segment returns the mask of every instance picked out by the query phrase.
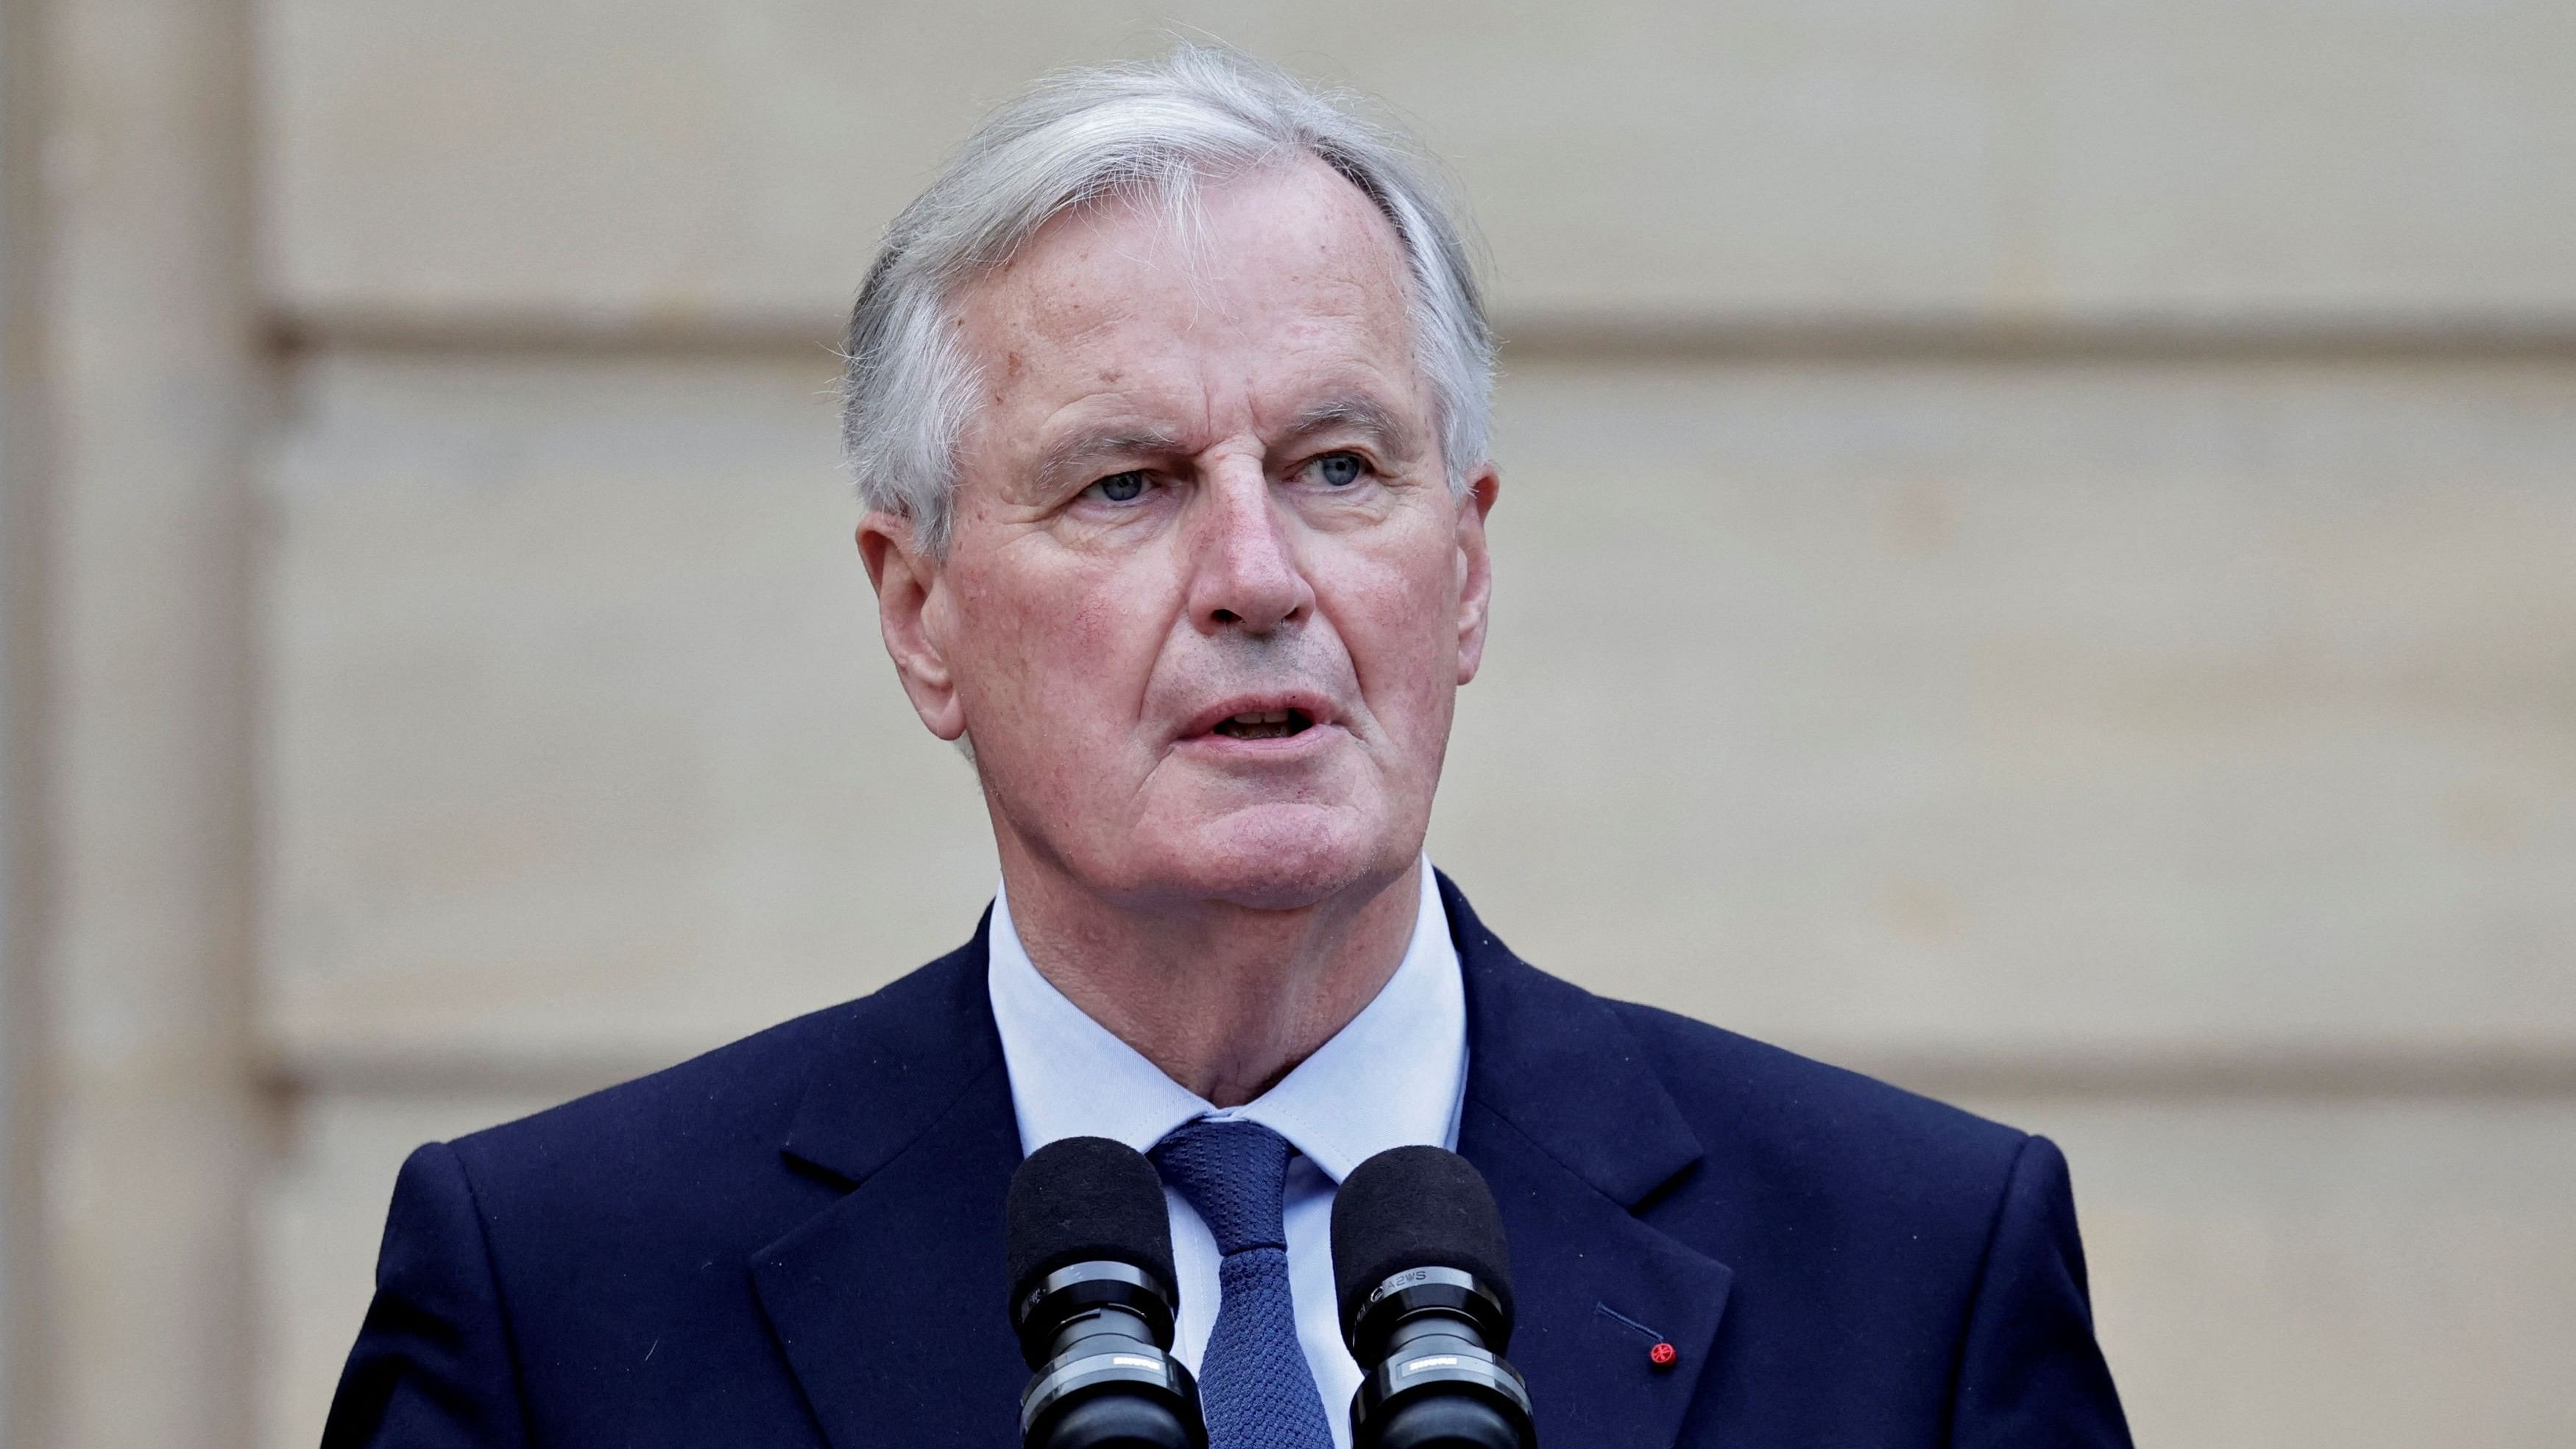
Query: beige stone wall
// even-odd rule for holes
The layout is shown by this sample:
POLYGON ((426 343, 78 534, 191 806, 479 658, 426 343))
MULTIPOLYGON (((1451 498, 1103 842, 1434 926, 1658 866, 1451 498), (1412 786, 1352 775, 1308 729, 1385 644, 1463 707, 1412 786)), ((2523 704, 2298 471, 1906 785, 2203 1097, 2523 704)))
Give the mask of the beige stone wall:
MULTIPOLYGON (((136 1428, 168 1397, 66 1410, 49 1438, 68 1444, 310 1442, 362 1309, 393 1164, 416 1142, 494 1121, 864 990, 957 941, 988 891, 994 865, 963 763, 925 735, 893 689, 849 539, 824 350, 876 230, 976 116, 1026 76, 1055 63, 1150 49, 1161 28, 1198 27, 1386 95, 1456 163, 1495 259, 1508 344, 1500 405, 1499 597, 1489 669, 1464 698, 1432 852, 1526 956, 1599 989, 1655 1001, 1955 1097, 2069 1149, 2095 1268, 2102 1332, 2144 1443, 2541 1446, 2576 1441, 2576 11, 2545 0, 2420 6, 2362 0, 1365 6, 811 5, 802 0, 260 0, 243 57, 205 45, 154 84, 240 86, 250 162, 236 174, 256 263, 233 324, 222 253, 184 213, 122 221, 213 253, 192 271, 123 253, 82 275, 154 267, 254 386, 157 426, 174 454, 100 427, 51 494, 100 522, 54 546, 54 609, 103 621, 68 645, 95 673, 57 692, 160 730, 46 736, 105 824, 144 830, 144 782, 118 761, 180 758, 247 815, 248 870, 217 853, 224 815, 179 835, 188 891, 113 873, 44 959, 92 1015, 59 1017, 65 1043, 153 1022, 156 1000, 250 1012, 241 1033, 201 1032, 156 1122, 213 1112, 218 1147, 172 1221, 205 1277, 197 1318, 155 1320, 121 1298, 55 1338, 71 1382, 110 1382, 114 1330, 255 1362, 240 1436, 136 1428), (145 640, 233 597, 143 483, 181 490, 190 427, 255 439, 244 534, 254 602, 215 657, 247 681, 255 730, 193 738, 190 699, 154 696, 145 640), (119 908, 175 931, 229 910, 257 923, 242 957, 172 954, 119 908), (95 964, 161 949, 162 977, 95 964), (247 1229, 227 1229, 232 1183, 254 1195, 247 1229)), ((79 418, 125 420, 134 387, 95 364, 63 373, 79 418)), ((68 1226, 55 1233, 61 1291, 111 1280, 68 1226)), ((58 1181, 103 1150, 101 1118, 71 1120, 55 1148, 58 1181)), ((75 94, 125 95, 139 83, 65 65, 75 94)), ((224 154, 222 117, 164 131, 224 154)))
POLYGON ((27 388, 7 460, 12 559, 30 575, 12 594, 10 816, 12 1012, 12 1125, 27 1131, 13 1221, 8 1429, 12 1444, 245 1445, 259 1420, 249 1234, 266 1158, 250 1002, 255 927, 254 618, 252 466, 265 413, 254 261, 250 71, 246 10, 215 0, 88 0, 0 11, 11 53, 12 115, 38 132, 10 150, 10 228, 12 392, 27 388))

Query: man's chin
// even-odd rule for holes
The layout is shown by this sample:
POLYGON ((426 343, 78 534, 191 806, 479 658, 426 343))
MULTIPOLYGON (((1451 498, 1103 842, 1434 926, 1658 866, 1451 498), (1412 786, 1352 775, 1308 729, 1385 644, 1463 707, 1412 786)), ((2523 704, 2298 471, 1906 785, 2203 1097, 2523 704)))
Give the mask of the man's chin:
POLYGON ((1349 813, 1322 808, 1281 806, 1235 814, 1196 835, 1191 849, 1171 863, 1184 893, 1253 910, 1298 910, 1320 905, 1355 888, 1382 887, 1391 865, 1399 873, 1414 853, 1388 843, 1381 828, 1361 828, 1349 813))

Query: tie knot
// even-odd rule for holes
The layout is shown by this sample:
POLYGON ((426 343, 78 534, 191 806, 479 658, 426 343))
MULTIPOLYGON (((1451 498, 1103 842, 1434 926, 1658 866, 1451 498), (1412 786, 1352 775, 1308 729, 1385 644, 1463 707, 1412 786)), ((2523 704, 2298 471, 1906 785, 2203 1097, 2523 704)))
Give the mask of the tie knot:
POLYGON ((1285 1248, 1283 1205, 1286 1168, 1293 1149, 1277 1132, 1251 1121, 1198 1118, 1171 1131, 1151 1153, 1165 1180, 1189 1201, 1210 1230, 1222 1255, 1229 1256, 1255 1248, 1285 1248))

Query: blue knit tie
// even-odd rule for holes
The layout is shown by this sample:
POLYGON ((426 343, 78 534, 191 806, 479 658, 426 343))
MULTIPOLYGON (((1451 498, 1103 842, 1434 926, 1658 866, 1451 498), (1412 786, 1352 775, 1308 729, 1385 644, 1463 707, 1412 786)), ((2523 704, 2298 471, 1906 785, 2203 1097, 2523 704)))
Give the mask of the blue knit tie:
POLYGON ((1284 1231, 1284 1180, 1292 1148, 1279 1134, 1254 1122, 1201 1119, 1184 1124, 1165 1137, 1152 1153, 1165 1179, 1189 1201, 1210 1229, 1220 1251, 1220 1306, 1197 1377, 1212 1449, 1332 1449, 1333 1442, 1321 1397, 1298 1339, 1284 1231))

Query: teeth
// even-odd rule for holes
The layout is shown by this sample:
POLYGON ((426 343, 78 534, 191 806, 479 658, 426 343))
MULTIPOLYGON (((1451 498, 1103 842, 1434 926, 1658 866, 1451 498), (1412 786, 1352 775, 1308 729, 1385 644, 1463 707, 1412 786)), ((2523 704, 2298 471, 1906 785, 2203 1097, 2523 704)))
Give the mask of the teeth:
POLYGON ((1241 712, 1222 721, 1214 728, 1216 733, 1239 739, 1267 739, 1283 737, 1297 733, 1307 726, 1308 721, 1297 711, 1285 709, 1241 712))

